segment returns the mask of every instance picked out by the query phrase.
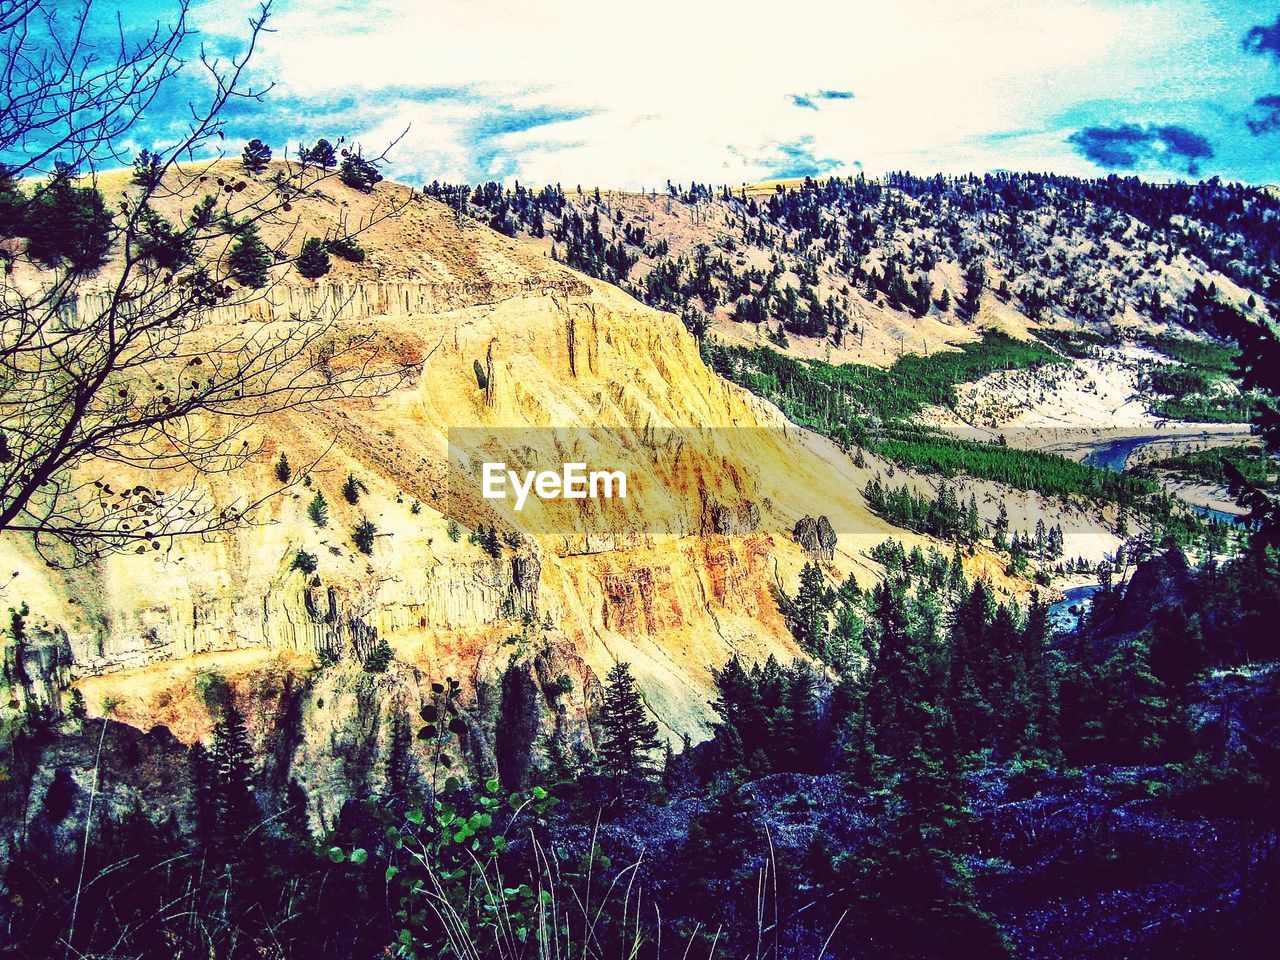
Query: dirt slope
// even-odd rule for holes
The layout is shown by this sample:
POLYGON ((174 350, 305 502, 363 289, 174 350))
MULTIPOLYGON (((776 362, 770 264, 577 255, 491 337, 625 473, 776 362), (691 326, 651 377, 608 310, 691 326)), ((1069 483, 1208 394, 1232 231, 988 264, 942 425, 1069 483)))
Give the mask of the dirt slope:
MULTIPOLYGON (((64 573, 45 569, 25 544, 11 537, 1 547, 10 603, 28 602, 34 623, 65 633, 90 715, 108 712, 141 728, 164 723, 186 741, 206 735, 211 722, 201 687, 214 672, 233 678, 287 673, 281 655, 360 661, 380 637, 424 677, 463 676, 473 693, 499 676, 510 658, 551 651, 578 672, 566 709, 585 711, 595 676, 620 659, 632 662, 651 707, 673 735, 705 731, 710 674, 736 652, 750 658, 798 655, 770 591, 776 584, 792 591, 806 555, 786 532, 804 514, 827 515, 842 536, 828 569, 832 577, 876 575, 864 552, 891 534, 915 541, 866 512, 860 493, 876 463, 861 471, 829 443, 790 427, 774 409, 710 373, 680 321, 566 269, 534 248, 463 220, 432 200, 413 199, 397 217, 378 223, 359 238, 369 257, 360 265, 335 259, 331 276, 310 282, 283 265, 260 302, 215 311, 215 328, 247 323, 288 324, 313 312, 338 308, 344 332, 367 333, 414 368, 409 383, 381 401, 341 401, 267 418, 253 427, 264 448, 256 464, 233 475, 201 479, 222 502, 258 498, 275 486, 272 465, 281 451, 297 466, 317 461, 309 486, 296 485, 256 514, 252 526, 207 542, 180 539, 160 552, 113 557, 89 569, 64 573), (468 541, 466 526, 454 541, 446 517, 446 436, 451 427, 510 428, 609 425, 621 444, 643 443, 656 427, 766 428, 732 434, 713 449, 692 451, 684 480, 691 530, 696 534, 702 485, 738 461, 771 475, 758 521, 730 536, 636 536, 585 550, 561 536, 533 537, 493 558, 468 541), (371 557, 356 551, 350 531, 365 517, 379 530, 371 557), (330 523, 317 529, 306 509, 318 489, 329 503, 330 523), (290 568, 300 548, 320 558, 313 578, 290 568), (368 488, 356 505, 346 503, 340 489, 350 474, 368 488), (491 365, 490 390, 480 389, 473 367, 478 359, 491 365)), ((262 229, 268 243, 295 253, 305 235, 328 235, 375 213, 379 202, 408 199, 403 187, 387 184, 370 198, 334 181, 262 229)), ((211 181, 242 175, 224 168, 205 172, 211 181)), ((270 189, 266 175, 248 180, 248 191, 270 189)), ((124 177, 107 177, 104 190, 122 189, 124 177)))

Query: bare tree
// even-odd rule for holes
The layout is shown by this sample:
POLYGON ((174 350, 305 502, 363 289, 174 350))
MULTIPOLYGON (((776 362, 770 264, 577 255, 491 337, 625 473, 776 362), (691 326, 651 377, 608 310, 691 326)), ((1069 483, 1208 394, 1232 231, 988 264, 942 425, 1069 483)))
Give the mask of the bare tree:
MULTIPOLYGON (((234 283, 226 265, 234 242, 261 223, 290 228, 293 206, 332 174, 323 167, 285 159, 254 180, 222 160, 223 112, 232 101, 262 98, 270 88, 249 86, 245 72, 268 22, 269 2, 249 22, 242 50, 227 61, 192 46, 186 0, 175 0, 174 20, 135 37, 116 22, 112 44, 104 44, 92 0, 73 5, 53 0, 0 0, 0 233, 4 275, 0 289, 0 531, 26 531, 50 564, 84 563, 112 551, 157 549, 164 538, 208 534, 242 524, 271 493, 251 502, 213 503, 199 475, 240 468, 259 452, 249 438, 253 418, 336 398, 383 395, 407 375, 402 365, 381 356, 369 336, 349 335, 335 322, 343 304, 332 303, 319 315, 280 322, 261 310, 237 310, 269 296, 273 280, 259 290, 234 283), (134 176, 115 209, 105 210, 95 188, 99 172, 128 162, 121 145, 140 131, 139 119, 183 69, 201 78, 206 99, 190 108, 182 135, 137 157, 134 176), (60 206, 75 208, 65 218, 68 231, 104 230, 101 246, 51 252, 37 214, 60 206), (183 489, 166 491, 135 482, 137 469, 181 471, 183 489), (230 325, 216 318, 261 316, 230 325)), ((396 213, 403 202, 381 195, 350 235, 396 213)))

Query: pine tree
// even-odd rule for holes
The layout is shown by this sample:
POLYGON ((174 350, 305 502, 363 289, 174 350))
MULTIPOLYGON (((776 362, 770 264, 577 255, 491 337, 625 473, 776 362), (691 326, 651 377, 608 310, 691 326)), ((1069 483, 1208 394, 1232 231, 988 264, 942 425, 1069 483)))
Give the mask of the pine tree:
POLYGON ((906 721, 908 705, 915 702, 913 654, 914 641, 909 624, 905 583, 885 581, 878 585, 873 596, 872 620, 877 630, 877 643, 869 687, 869 705, 875 725, 875 742, 878 754, 890 757, 901 757, 909 751, 912 734, 906 721))
POLYGON ((308 506, 308 514, 310 519, 317 527, 322 528, 326 526, 328 521, 328 508, 326 500, 321 492, 318 490, 308 506))
POLYGON ((75 186, 67 174, 61 171, 28 201, 17 201, 22 215, 22 233, 28 237, 27 253, 34 259, 50 264, 66 263, 78 270, 92 270, 102 265, 111 247, 115 234, 115 225, 103 194, 93 186, 83 187, 75 186))
POLYGON ((394 659, 394 652, 384 636, 379 636, 378 640, 373 649, 365 659, 363 666, 366 671, 372 673, 382 673, 386 671, 394 659))
POLYGON ((309 237, 304 241, 299 254, 295 262, 298 272, 304 277, 311 279, 316 279, 328 273, 331 267, 330 257, 324 242, 317 237, 309 237))
POLYGON ((212 798, 217 819, 216 837, 224 848, 229 851, 240 844, 257 824, 259 819, 253 795, 251 752, 243 716, 233 704, 229 703, 224 707, 223 717, 215 727, 213 749, 211 753, 213 780, 212 798))
POLYGON ((1105 705, 1105 731, 1102 746, 1104 755, 1111 763, 1138 763, 1151 761, 1157 756, 1169 731, 1169 717, 1164 685, 1151 672, 1149 664, 1150 649, 1145 639, 1134 639, 1120 646, 1102 667, 1097 694, 1100 703, 1105 705))
POLYGON ((603 731, 599 752, 602 767, 606 774, 618 782, 620 790, 625 779, 647 778, 652 772, 651 754, 659 747, 657 722, 650 720, 628 663, 618 661, 607 676, 604 697, 600 712, 600 721, 603 731))
POLYGON ((1024 685, 1015 708, 1025 724, 1019 730, 1014 723, 1015 746, 1022 755, 1057 760, 1060 756, 1058 705, 1058 656, 1049 648, 1050 634, 1048 606, 1038 592, 1032 593, 1032 601, 1021 633, 1024 685))
POLYGON ((825 579, 817 562, 807 562, 802 569, 797 596, 790 606, 790 627, 800 647, 812 655, 824 660, 827 654, 826 645, 828 600, 825 579))
POLYGON ((134 159, 131 179, 133 183, 146 189, 153 189, 160 184, 163 174, 163 161, 160 155, 148 149, 142 149, 134 159))
POLYGON ((236 239, 232 245, 228 260, 228 268, 233 278, 245 286, 255 288, 261 288, 267 284, 269 277, 269 269, 273 262, 270 252, 259 236, 256 224, 247 224, 240 227, 236 239))
POLYGON ((215 784, 216 778, 213 760, 208 750, 203 744, 196 742, 189 750, 189 765, 192 788, 191 793, 193 804, 192 817, 196 826, 197 835, 205 843, 212 843, 217 835, 218 827, 218 816, 215 795, 215 784))
POLYGON ((748 859, 764 842, 759 825, 760 820, 757 806, 738 783, 730 779, 717 789, 708 808, 690 821, 687 843, 684 847, 680 873, 692 880, 694 898, 700 913, 709 913, 717 920, 730 920, 725 911, 731 908, 733 896, 741 890, 741 885, 736 882, 748 859))
MULTIPOLYGON (((746 740, 752 739, 748 732, 752 724, 758 721, 760 712, 755 686, 736 655, 728 661, 723 669, 714 673, 717 695, 710 705, 720 719, 713 726, 715 750, 719 766, 726 771, 732 771, 745 763, 747 746, 746 740)), ((753 741, 750 745, 753 750, 756 745, 753 741)))
POLYGON ((408 723, 403 714, 397 712, 392 718, 385 768, 386 793, 393 798, 404 794, 408 786, 411 738, 412 732, 408 723))
POLYGON ((965 956, 998 957, 1007 955, 1007 948, 990 918, 976 908, 960 853, 970 818, 955 730, 949 707, 947 657, 927 607, 917 610, 919 622, 914 626, 902 588, 884 582, 876 589, 874 615, 881 638, 866 693, 854 719, 864 725, 862 738, 874 744, 870 783, 886 796, 885 834, 864 859, 848 861, 857 874, 837 889, 836 901, 848 908, 871 957, 929 957, 950 955, 956 943, 965 943, 965 956), (853 894, 852 902, 843 902, 846 889, 853 894))
POLYGON ((282 451, 274 467, 274 474, 277 480, 281 483, 288 483, 292 476, 292 469, 289 463, 286 453, 282 451))
POLYGON ((481 545, 484 550, 490 557, 497 558, 501 556, 502 550, 501 540, 496 529, 496 525, 491 525, 487 528, 481 527, 481 545))
POLYGON ((365 488, 362 482, 356 478, 350 473, 342 488, 342 493, 347 502, 353 505, 358 504, 361 493, 365 488))
POLYGON ((258 174, 266 169, 272 157, 272 150, 258 138, 253 138, 245 146, 242 152, 241 163, 245 170, 252 174, 258 174))
POLYGON ((378 169, 376 162, 365 159, 359 151, 345 153, 339 169, 339 177, 343 183, 352 188, 366 192, 370 192, 383 178, 378 169))
POLYGON ((377 531, 376 527, 367 517, 362 519, 352 531, 352 541, 359 551, 366 555, 372 555, 374 542, 377 531))
POLYGON ((321 138, 310 149, 299 146, 299 159, 305 164, 327 170, 333 167, 337 162, 337 157, 334 147, 327 139, 321 138))
POLYGON ((787 675, 785 706, 789 721, 780 731, 786 755, 786 769, 803 773, 819 773, 824 759, 824 739, 819 728, 819 715, 815 687, 815 677, 808 664, 799 659, 794 661, 787 675))

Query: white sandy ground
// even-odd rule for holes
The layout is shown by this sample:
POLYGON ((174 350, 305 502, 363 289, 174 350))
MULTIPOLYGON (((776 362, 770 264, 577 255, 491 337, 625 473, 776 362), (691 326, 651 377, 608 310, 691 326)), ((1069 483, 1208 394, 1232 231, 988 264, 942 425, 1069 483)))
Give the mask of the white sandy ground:
POLYGON ((1133 454, 1137 458, 1146 446, 1156 447, 1158 457, 1175 446, 1202 446, 1241 442, 1250 436, 1249 428, 1243 424, 1181 422, 1160 417, 1152 411, 1150 396, 1141 393, 1141 374, 1153 365, 1170 362, 1159 353, 1141 346, 1128 344, 1104 351, 1100 357, 1074 360, 1071 364, 1034 370, 1000 371, 959 387, 957 409, 929 408, 921 420, 959 435, 990 440, 1003 436, 1011 446, 1055 452, 1080 461, 1106 442, 1130 438, 1151 438, 1133 454))
POLYGON ((1234 500, 1226 488, 1217 485, 1179 480, 1161 470, 1157 475, 1164 486, 1184 501, 1194 506, 1214 510, 1237 517, 1244 516, 1248 511, 1234 500))

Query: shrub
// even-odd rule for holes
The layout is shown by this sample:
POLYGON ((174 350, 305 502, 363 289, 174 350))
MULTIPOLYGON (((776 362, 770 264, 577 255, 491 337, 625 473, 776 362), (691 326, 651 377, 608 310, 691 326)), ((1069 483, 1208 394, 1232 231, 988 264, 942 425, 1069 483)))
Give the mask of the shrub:
POLYGON ((352 541, 361 552, 367 555, 372 555, 374 541, 377 531, 375 525, 367 518, 363 518, 352 532, 352 541))
POLYGON ((328 511, 327 502, 322 493, 317 491, 314 497, 308 507, 308 514, 313 523, 318 527, 322 528, 327 525, 328 517, 328 511))
POLYGON ((331 266, 330 257, 323 241, 318 238, 310 237, 305 240, 296 262, 297 271, 303 276, 310 279, 316 279, 328 273, 331 266))
POLYGON ((374 161, 367 160, 358 152, 348 152, 344 155, 339 172, 339 176, 342 182, 348 186, 366 192, 371 192, 374 186, 383 179, 374 161))
POLYGON ((253 138, 247 143, 242 152, 241 163, 245 170, 253 174, 261 173, 268 165, 273 155, 270 147, 257 138, 253 138))
POLYGON ((256 224, 246 224, 240 228, 239 234, 232 247, 228 263, 231 276, 246 287, 261 288, 267 284, 269 276, 268 270, 273 262, 270 252, 259 236, 256 224))
POLYGON ((315 572, 318 566, 318 559, 316 555, 305 550, 299 548, 291 565, 291 569, 300 571, 306 575, 309 575, 315 572))
POLYGON ((353 238, 348 236, 330 239, 326 244, 327 249, 330 253, 350 262, 363 262, 367 256, 364 250, 353 238))

